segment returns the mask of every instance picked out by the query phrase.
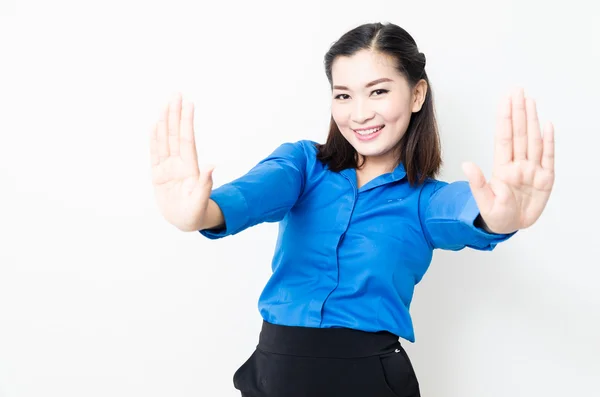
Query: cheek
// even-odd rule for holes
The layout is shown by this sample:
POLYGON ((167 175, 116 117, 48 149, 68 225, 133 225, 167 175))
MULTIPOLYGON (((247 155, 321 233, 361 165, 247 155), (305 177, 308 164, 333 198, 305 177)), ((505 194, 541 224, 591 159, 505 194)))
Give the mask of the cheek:
POLYGON ((397 102, 390 101, 383 103, 378 112, 384 119, 387 122, 395 123, 407 117, 410 113, 407 108, 405 104, 401 104, 397 102))
POLYGON ((343 108, 345 107, 337 106, 332 106, 331 110, 331 114, 336 124, 340 127, 346 126, 348 123, 348 116, 347 111, 343 108))

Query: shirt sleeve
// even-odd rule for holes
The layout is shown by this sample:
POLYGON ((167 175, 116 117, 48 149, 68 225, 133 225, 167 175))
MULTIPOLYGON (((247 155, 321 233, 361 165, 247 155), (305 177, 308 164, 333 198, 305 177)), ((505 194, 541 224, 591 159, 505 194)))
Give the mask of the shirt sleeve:
POLYGON ((211 239, 216 239, 236 234, 250 227, 263 222, 276 222, 281 220, 293 206, 300 196, 304 188, 307 157, 302 142, 284 143, 256 165, 246 174, 213 190, 210 198, 217 203, 223 213, 225 224, 224 228, 198 231, 204 236, 211 239))
POLYGON ((473 225, 480 212, 467 181, 459 181, 451 183, 436 181, 425 186, 421 195, 420 216, 425 235, 433 248, 457 251, 467 247, 484 251, 491 251, 499 243, 507 240, 517 233, 501 234, 490 233, 473 225))

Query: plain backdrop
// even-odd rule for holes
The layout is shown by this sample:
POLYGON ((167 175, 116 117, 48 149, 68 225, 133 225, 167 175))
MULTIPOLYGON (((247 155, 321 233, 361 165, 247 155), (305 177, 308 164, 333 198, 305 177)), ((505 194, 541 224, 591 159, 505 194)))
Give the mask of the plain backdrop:
POLYGON ((413 362, 425 397, 600 396, 600 324, 598 178, 600 64, 598 11, 591 1, 477 1, 240 1, 207 2, 186 0, 152 1, 94 1, 11 2, 1 8, 0 23, 0 397, 238 396, 231 377, 255 348, 261 323, 256 301, 270 274, 277 224, 262 224, 225 240, 209 241, 196 232, 184 233, 167 223, 158 212, 151 185, 148 134, 163 104, 177 91, 196 105, 195 131, 201 163, 215 163, 215 187, 244 173, 281 143, 300 139, 325 140, 330 114, 330 95, 322 60, 330 45, 345 31, 365 22, 393 22, 408 30, 426 55, 443 145, 444 167, 440 180, 462 180, 461 162, 474 161, 490 176, 497 102, 516 85, 537 100, 540 120, 554 122, 556 133, 556 184, 541 220, 492 252, 436 251, 430 270, 416 289, 412 306, 416 343, 401 340, 413 362))

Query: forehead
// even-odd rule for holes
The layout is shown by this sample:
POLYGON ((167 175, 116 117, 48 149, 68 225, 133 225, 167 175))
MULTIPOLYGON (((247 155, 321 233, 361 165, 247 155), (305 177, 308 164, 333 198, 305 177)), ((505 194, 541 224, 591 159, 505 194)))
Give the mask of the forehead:
POLYGON ((350 56, 340 56, 335 59, 332 65, 332 79, 334 85, 339 84, 347 86, 363 86, 371 81, 384 77, 397 81, 403 77, 397 70, 394 58, 371 50, 362 50, 350 56))

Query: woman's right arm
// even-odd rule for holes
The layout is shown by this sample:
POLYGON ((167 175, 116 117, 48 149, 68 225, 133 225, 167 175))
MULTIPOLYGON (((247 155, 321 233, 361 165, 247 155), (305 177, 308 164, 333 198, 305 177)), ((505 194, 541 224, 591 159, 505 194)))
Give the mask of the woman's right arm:
POLYGON ((152 132, 150 139, 150 148, 152 171, 152 181, 156 200, 161 213, 169 223, 184 231, 198 231, 210 238, 217 238, 236 233, 259 223, 280 220, 295 203, 303 190, 306 165, 306 153, 302 142, 284 144, 280 146, 243 176, 218 188, 213 190, 212 168, 199 171, 193 126, 194 107, 191 102, 183 102, 180 93, 164 107, 160 118, 152 132))
POLYGON ((263 222, 276 222, 281 220, 297 201, 303 192, 306 170, 306 153, 303 142, 285 143, 276 148, 271 154, 262 160, 243 176, 212 191, 210 196, 209 209, 214 202, 214 211, 209 211, 210 215, 206 217, 207 221, 199 231, 206 237, 215 239, 238 233, 250 227, 263 222))
MULTIPOLYGON (((207 212, 203 224, 199 225, 198 230, 212 230, 224 228, 225 224, 224 216, 219 206, 213 199, 209 199, 207 207, 207 212)), ((196 229, 193 230, 196 231, 196 229)))

